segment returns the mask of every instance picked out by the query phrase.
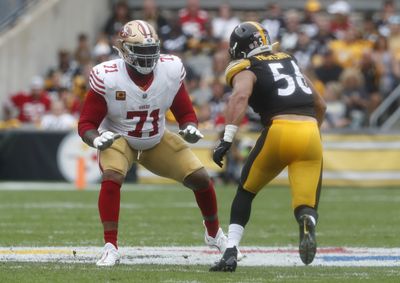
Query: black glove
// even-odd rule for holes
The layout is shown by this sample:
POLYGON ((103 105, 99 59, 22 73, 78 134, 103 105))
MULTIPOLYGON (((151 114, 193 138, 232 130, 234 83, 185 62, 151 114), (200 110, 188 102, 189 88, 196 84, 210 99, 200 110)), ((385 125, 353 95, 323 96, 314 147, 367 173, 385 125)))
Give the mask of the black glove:
POLYGON ((226 142, 228 141, 221 140, 219 145, 214 149, 213 156, 213 160, 218 166, 222 168, 223 165, 222 160, 225 155, 230 148, 232 144, 231 142, 226 142))

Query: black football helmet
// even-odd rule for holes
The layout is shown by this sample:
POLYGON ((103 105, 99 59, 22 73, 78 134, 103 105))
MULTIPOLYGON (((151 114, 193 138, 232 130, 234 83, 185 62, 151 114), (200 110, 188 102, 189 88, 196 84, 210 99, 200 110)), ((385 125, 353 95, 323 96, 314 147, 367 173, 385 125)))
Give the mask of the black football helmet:
POLYGON ((255 22, 247 21, 249 22, 244 22, 235 27, 230 37, 230 45, 229 52, 232 59, 240 59, 247 58, 254 55, 266 52, 272 51, 272 45, 271 40, 267 31, 261 24, 255 22))

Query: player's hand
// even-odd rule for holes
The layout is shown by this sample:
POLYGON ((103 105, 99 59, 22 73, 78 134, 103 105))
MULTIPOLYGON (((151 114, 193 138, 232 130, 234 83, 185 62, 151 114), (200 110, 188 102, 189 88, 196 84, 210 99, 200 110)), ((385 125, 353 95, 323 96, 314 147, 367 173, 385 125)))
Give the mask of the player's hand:
POLYGON ((121 137, 121 135, 119 134, 115 134, 109 131, 106 131, 99 136, 94 139, 93 142, 94 147, 100 150, 104 150, 111 146, 114 141, 115 140, 121 137))
POLYGON ((213 160, 218 166, 222 168, 223 164, 222 162, 223 158, 226 154, 230 148, 232 144, 231 142, 226 142, 228 141, 221 140, 219 145, 214 149, 213 154, 213 160))
POLYGON ((204 137, 198 129, 192 125, 188 125, 185 129, 179 131, 179 133, 187 142, 191 143, 195 143, 199 140, 204 137))

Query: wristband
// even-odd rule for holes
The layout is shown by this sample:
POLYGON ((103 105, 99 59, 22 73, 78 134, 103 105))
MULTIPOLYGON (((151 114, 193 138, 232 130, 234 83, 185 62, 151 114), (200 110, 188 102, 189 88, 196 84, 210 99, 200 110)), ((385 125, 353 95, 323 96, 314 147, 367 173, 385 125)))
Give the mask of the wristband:
POLYGON ((229 124, 225 126, 225 128, 223 140, 227 142, 232 142, 235 135, 238 129, 238 126, 230 124, 229 124))

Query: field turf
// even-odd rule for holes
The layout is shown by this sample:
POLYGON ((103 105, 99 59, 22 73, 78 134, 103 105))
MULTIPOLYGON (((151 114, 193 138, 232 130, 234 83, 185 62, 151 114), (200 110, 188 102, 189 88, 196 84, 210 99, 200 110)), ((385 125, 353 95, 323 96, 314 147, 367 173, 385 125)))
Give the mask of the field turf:
MULTIPOLYGON (((208 266, 151 265, 121 265, 111 269, 101 269, 92 264, 0 262, 0 282, 194 282, 399 282, 400 267, 333 267, 311 266, 285 267, 249 267, 239 266, 235 274, 208 273, 208 266)), ((103 246, 102 234, 97 211, 97 192, 94 186, 92 190, 76 191, 66 185, 64 190, 23 190, 23 185, 17 190, 3 190, 0 182, 0 247, 27 246, 103 246)), ((319 210, 320 215, 317 237, 319 247, 399 247, 400 223, 399 210, 400 190, 391 188, 337 188, 325 187, 321 194, 319 210)), ((179 185, 125 185, 123 189, 120 219, 119 246, 203 246, 203 230, 200 214, 192 193, 179 185)), ((285 187, 269 187, 260 192, 253 204, 252 216, 247 228, 242 242, 242 246, 298 246, 298 228, 294 219, 290 203, 290 190, 285 187)), ((235 193, 235 188, 231 186, 217 186, 221 225, 227 229, 231 201, 235 193)))

